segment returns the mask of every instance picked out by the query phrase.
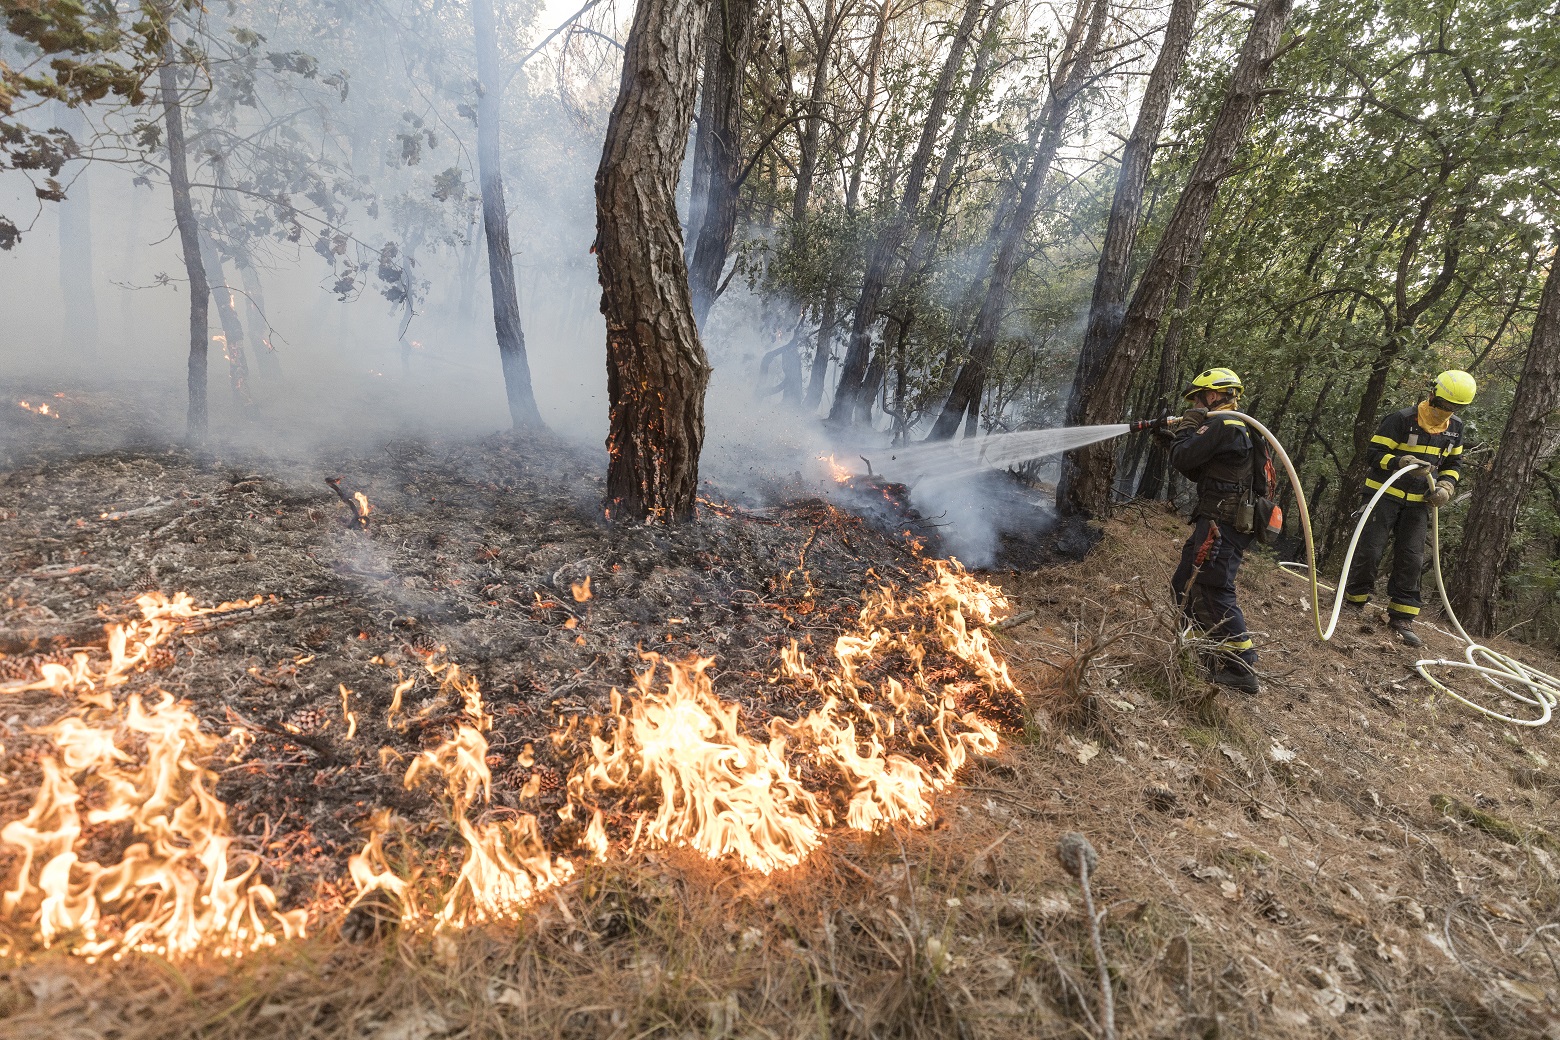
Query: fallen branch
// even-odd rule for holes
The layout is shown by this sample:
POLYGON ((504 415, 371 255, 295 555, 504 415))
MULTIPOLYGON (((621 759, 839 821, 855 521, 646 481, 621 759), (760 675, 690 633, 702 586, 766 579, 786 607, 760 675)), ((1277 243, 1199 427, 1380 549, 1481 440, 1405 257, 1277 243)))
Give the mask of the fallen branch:
POLYGON ((1082 890, 1098 972, 1101 1000, 1100 1024, 1104 1040, 1117 1040, 1114 1014, 1114 1000, 1108 965, 1105 958, 1098 916, 1095 911, 1089 877, 1097 865, 1098 854, 1083 834, 1067 831, 1058 843, 1057 856, 1066 871, 1079 881, 1082 890))

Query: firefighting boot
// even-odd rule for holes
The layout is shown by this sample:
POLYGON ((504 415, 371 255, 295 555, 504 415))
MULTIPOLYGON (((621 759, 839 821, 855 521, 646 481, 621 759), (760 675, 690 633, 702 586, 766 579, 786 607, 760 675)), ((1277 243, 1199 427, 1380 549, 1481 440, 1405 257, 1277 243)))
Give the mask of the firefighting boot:
POLYGON ((1249 695, 1255 695, 1261 692, 1261 685, 1256 673, 1244 664, 1218 664, 1213 671, 1210 679, 1214 684, 1249 695))
POLYGON ((1412 619, 1406 616, 1394 615, 1389 619, 1389 627, 1396 638, 1408 647, 1414 648, 1423 647, 1423 640, 1414 632, 1412 619))

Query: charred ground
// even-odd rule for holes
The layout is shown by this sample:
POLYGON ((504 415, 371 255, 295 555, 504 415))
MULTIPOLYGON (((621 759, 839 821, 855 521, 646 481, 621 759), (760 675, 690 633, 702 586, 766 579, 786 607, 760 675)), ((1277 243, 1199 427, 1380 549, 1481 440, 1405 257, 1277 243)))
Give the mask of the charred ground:
MULTIPOLYGON (((601 522, 599 468, 567 445, 491 441, 406 441, 302 463, 253 452, 204 459, 160 448, 13 455, 0 487, 6 632, 42 633, 125 611, 134 591, 179 588, 211 603, 263 594, 276 600, 173 640, 158 668, 137 679, 186 698, 214 731, 245 724, 258 739, 239 760, 217 765, 236 831, 285 902, 319 907, 318 935, 244 962, 164 966, 134 955, 109 972, 56 953, 17 953, 3 972, 0 1012, 19 1035, 218 1036, 623 1036, 654 1035, 1065 1036, 1093 1028, 1092 955, 1076 889, 1053 860, 1059 833, 1080 829, 1098 846, 1104 936, 1125 1035, 1551 1036, 1557 1028, 1552 932, 1560 893, 1557 747, 1551 733, 1496 726, 1431 695, 1377 618, 1349 623, 1331 646, 1314 644, 1300 584, 1259 558, 1244 571, 1242 593, 1273 681, 1260 699, 1229 699, 1192 676, 1160 590, 1185 528, 1159 509, 1127 509, 1087 561, 1030 573, 993 575, 1028 619, 997 634, 1029 703, 980 705, 1003 721, 1010 744, 940 799, 932 829, 835 838, 801 867, 764 878, 671 850, 586 868, 511 928, 376 938, 349 922, 342 942, 343 866, 373 809, 387 806, 432 829, 439 807, 379 760, 382 746, 408 756, 437 740, 454 710, 425 671, 437 647, 480 679, 493 724, 495 812, 536 776, 546 800, 562 777, 550 735, 560 717, 596 715, 644 664, 640 651, 716 657, 716 687, 762 718, 796 694, 771 680, 775 655, 792 639, 826 644, 847 627, 874 583, 913 585, 924 569, 902 537, 886 537, 799 486, 788 504, 733 508, 712 488, 703 521, 673 536, 601 522), (397 669, 418 679, 405 729, 384 724, 397 669), (322 479, 337 475, 375 506, 365 534, 322 479), (341 686, 359 729, 346 740, 341 686)), ((38 726, 65 710, 60 698, 35 690, 6 705, 0 815, 21 816, 37 782, 38 726)), ((1454 641, 1430 631, 1432 656, 1456 656, 1454 641)))

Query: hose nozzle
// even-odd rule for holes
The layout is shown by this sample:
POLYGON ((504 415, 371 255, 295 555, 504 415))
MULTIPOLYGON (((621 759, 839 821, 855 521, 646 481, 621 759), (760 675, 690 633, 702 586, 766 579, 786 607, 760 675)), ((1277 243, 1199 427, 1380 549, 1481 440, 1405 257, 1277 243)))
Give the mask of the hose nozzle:
POLYGON ((1168 427, 1177 417, 1167 414, 1155 419, 1142 419, 1129 422, 1130 431, 1134 433, 1149 432, 1168 427))

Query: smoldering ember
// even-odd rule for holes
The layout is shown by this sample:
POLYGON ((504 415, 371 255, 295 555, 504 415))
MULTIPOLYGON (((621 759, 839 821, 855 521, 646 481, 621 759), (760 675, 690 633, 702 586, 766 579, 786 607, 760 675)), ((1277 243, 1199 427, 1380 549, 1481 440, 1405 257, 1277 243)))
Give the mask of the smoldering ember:
POLYGON ((1553 0, 1403 4, 1085 0, 848 0, 114 4, 0 0, 0 1037, 208 1038, 769 1037, 1552 1037, 1560 1034, 1560 752, 1550 728, 1560 697, 1560 195, 1560 9, 1553 0))

